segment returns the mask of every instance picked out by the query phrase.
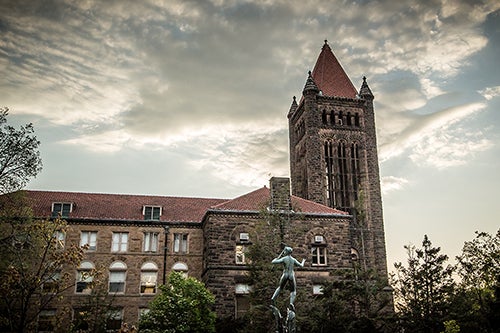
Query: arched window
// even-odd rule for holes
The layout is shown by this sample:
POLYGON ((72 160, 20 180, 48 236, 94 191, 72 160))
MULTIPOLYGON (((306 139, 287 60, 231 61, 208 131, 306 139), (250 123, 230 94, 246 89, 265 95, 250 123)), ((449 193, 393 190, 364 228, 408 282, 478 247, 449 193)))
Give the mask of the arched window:
POLYGON ((333 158, 334 148, 332 142, 326 141, 324 145, 325 167, 325 178, 326 191, 327 205, 331 207, 335 207, 335 192, 334 169, 334 156, 333 158))
POLYGON ((178 262, 174 264, 172 268, 173 271, 179 272, 186 276, 187 276, 188 272, 188 267, 185 263, 179 262, 178 262))
POLYGON ((152 294, 156 293, 158 268, 156 264, 152 262, 147 262, 142 265, 141 270, 141 281, 140 292, 143 294, 152 294))
POLYGON ((357 143, 353 143, 351 146, 351 155, 350 153, 351 163, 352 185, 352 197, 356 200, 358 199, 358 195, 360 179, 361 172, 360 169, 360 164, 359 147, 357 143))
POLYGON ((87 294, 91 292, 91 284, 93 280, 93 276, 92 274, 95 267, 93 263, 89 261, 82 261, 77 271, 76 289, 76 293, 80 293, 87 294))
POLYGON ((351 259, 354 263, 355 262, 359 260, 359 253, 357 249, 353 248, 351 248, 351 259))
POLYGON ((347 150, 345 142, 339 142, 337 148, 337 158, 338 172, 336 176, 338 180, 339 188, 338 202, 336 202, 336 207, 345 211, 349 211, 350 207, 349 188, 348 162, 347 150))
POLYGON ((120 261, 116 261, 110 265, 109 280, 109 293, 123 293, 125 290, 126 272, 127 268, 126 264, 120 261))

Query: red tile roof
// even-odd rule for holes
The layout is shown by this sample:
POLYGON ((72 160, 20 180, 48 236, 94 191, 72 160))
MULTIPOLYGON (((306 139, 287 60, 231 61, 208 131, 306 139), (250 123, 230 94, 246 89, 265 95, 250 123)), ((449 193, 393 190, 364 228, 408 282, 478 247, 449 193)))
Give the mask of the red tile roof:
MULTIPOLYGON (((38 217, 51 217, 52 203, 73 203, 73 209, 69 217, 75 219, 83 219, 108 221, 115 220, 131 221, 138 220, 144 220, 143 211, 143 206, 162 206, 161 222, 201 222, 207 210, 234 211, 258 211, 267 205, 270 197, 270 190, 266 187, 261 188, 231 200, 223 199, 184 197, 156 196, 140 195, 110 194, 70 192, 36 191, 30 190, 26 192, 33 209, 34 215, 38 217)), ((292 207, 298 211, 305 213, 330 214, 348 214, 341 211, 294 196, 292 196, 292 207)))
POLYGON ((70 214, 70 218, 109 220, 144 220, 143 211, 143 206, 161 206, 163 211, 159 221, 178 222, 200 222, 209 207, 213 206, 228 200, 226 199, 217 199, 161 196, 107 194, 68 192, 34 191, 27 191, 28 198, 31 200, 35 216, 40 217, 47 217, 51 215, 52 203, 57 202, 64 202, 73 203, 73 210, 70 214))
MULTIPOLYGON (((258 211, 264 208, 266 208, 269 203, 270 195, 270 189, 264 186, 264 187, 236 198, 212 207, 213 210, 229 211, 227 210, 235 211, 258 211)), ((292 195, 291 198, 292 204, 292 208, 299 212, 305 213, 328 214, 335 214, 346 215, 349 213, 335 209, 292 195)))
POLYGON ((325 96, 355 98, 357 94, 357 91, 337 59, 336 58, 326 40, 325 41, 312 73, 313 80, 325 96))

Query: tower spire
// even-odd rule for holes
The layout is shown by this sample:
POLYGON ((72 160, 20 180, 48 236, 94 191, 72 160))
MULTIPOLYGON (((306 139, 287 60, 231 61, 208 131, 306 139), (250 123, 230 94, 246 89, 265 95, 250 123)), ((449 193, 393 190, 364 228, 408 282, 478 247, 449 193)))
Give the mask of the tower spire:
POLYGON ((357 94, 357 91, 332 51, 326 39, 325 39, 319 56, 312 72, 312 76, 318 88, 325 96, 355 98, 357 94))
POLYGON ((374 98, 374 96, 369 87, 366 81, 366 77, 364 75, 363 77, 363 81, 362 85, 360 89, 360 93, 359 94, 361 98, 369 100, 373 100, 374 98))
POLYGON ((308 77, 305 84, 303 91, 303 93, 309 92, 310 91, 318 93, 320 90, 316 84, 313 78, 311 71, 308 72, 308 77))

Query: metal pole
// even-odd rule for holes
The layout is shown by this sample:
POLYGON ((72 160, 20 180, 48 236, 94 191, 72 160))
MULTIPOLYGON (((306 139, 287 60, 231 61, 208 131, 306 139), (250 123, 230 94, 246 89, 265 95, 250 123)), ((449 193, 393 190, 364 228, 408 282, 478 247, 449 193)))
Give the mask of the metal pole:
POLYGON ((163 262, 163 285, 165 285, 166 281, 166 274, 167 258, 168 242, 169 226, 167 225, 165 226, 164 227, 164 234, 165 238, 164 243, 163 262))

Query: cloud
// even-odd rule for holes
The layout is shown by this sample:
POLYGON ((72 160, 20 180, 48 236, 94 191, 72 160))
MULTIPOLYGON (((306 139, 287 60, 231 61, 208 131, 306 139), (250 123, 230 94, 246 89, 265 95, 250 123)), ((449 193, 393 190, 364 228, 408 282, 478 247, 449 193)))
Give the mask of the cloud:
POLYGON ((466 164, 476 153, 487 150, 493 146, 492 142, 484 137, 483 133, 470 133, 462 128, 451 131, 434 133, 425 137, 414 147, 410 156, 411 160, 420 165, 434 167, 438 169, 443 169, 466 164))
POLYGON ((490 100, 496 97, 500 96, 500 86, 496 86, 492 87, 488 87, 484 89, 479 91, 479 92, 485 99, 490 100))
POLYGON ((405 185, 409 183, 407 179, 399 177, 391 176, 386 176, 381 178, 381 188, 384 195, 389 193, 395 191, 403 189, 405 185))
POLYGON ((472 5, 467 1, 416 1, 412 2, 376 1, 223 1, 188 2, 184 1, 52 1, 36 2, 19 0, 1 2, 0 7, 1 18, 0 63, 4 75, 0 80, 2 104, 10 106, 13 112, 44 117, 57 126, 71 127, 73 137, 63 142, 95 151, 115 153, 125 149, 189 149, 196 167, 207 168, 220 177, 239 178, 224 170, 238 170, 238 176, 247 173, 251 179, 259 179, 258 167, 266 173, 287 171, 285 117, 292 95, 298 95, 320 50, 323 38, 330 38, 330 45, 357 86, 363 74, 390 78, 375 84, 383 93, 379 95, 383 107, 397 104, 400 110, 391 109, 384 116, 385 137, 381 141, 381 157, 387 159, 411 149, 440 129, 481 109, 480 105, 456 108, 421 117, 407 111, 425 107, 429 100, 446 92, 441 80, 453 77, 468 65, 468 59, 488 43, 480 28, 487 15, 500 7, 497 1, 487 0, 472 5), (268 156, 258 149, 260 143, 277 154, 268 156))
POLYGON ((142 150, 174 151, 189 157, 189 163, 194 169, 225 181, 231 184, 243 186, 259 186, 267 182, 269 172, 281 176, 288 174, 288 151, 287 146, 288 130, 280 124, 265 124, 257 122, 238 126, 231 124, 208 125, 201 127, 197 130, 181 131, 175 134, 164 133, 160 135, 145 137, 134 135, 123 130, 110 130, 97 135, 84 135, 78 138, 62 141, 61 144, 83 147, 95 153, 115 153, 123 149, 142 150))
MULTIPOLYGON (((320 48, 321 41, 310 38, 319 35, 336 37, 331 42, 339 58, 357 73, 386 73, 396 70, 410 71, 419 76, 425 96, 434 96, 442 91, 429 76, 429 72, 439 72, 444 75, 453 75, 466 64, 466 59, 485 45, 488 40, 476 30, 488 13, 498 7, 495 1, 486 1, 475 6, 462 3, 419 2, 411 5, 389 1, 340 4, 336 2, 248 2, 222 1, 189 3, 182 1, 121 2, 117 3, 90 1, 76 3, 56 2, 33 3, 20 1, 18 5, 9 2, 3 13, 9 29, 0 47, 9 57, 7 82, 19 84, 10 85, 8 104, 22 112, 43 115, 59 125, 93 122, 112 122, 116 116, 126 113, 125 122, 138 133, 162 130, 155 125, 162 109, 169 118, 168 108, 179 115, 181 109, 188 114, 174 125, 190 126, 190 111, 194 117, 214 111, 220 113, 220 118, 244 114, 254 105, 253 99, 276 99, 276 93, 284 95, 301 85, 320 48), (21 87, 31 98, 20 105, 13 105, 21 87), (143 121, 135 116, 139 113, 151 113, 150 121, 143 121), (155 94, 156 85, 169 88, 155 94), (43 114, 47 107, 52 107, 51 114, 43 114), (295 30, 294 38, 285 37, 295 30), (289 75, 284 82, 281 77, 285 74, 289 75)), ((268 110, 253 108, 260 115, 269 114, 268 110)), ((273 113, 279 112, 275 101, 273 113)))
POLYGON ((448 148, 462 149, 463 158, 467 156, 477 149, 483 149, 489 146, 488 140, 482 138, 482 134, 478 133, 474 136, 466 136, 462 135, 461 131, 451 129, 451 126, 472 117, 476 113, 484 109, 486 105, 482 103, 472 103, 446 109, 427 115, 414 115, 411 120, 407 117, 407 126, 398 133, 393 135, 392 140, 388 140, 380 146, 380 160, 384 161, 399 155, 408 150, 412 152, 412 158, 415 162, 423 158, 431 161, 435 161, 434 165, 442 167, 454 165, 459 161, 457 154, 452 154, 448 148), (453 146, 445 146, 451 142, 454 142, 453 146), (434 151, 433 147, 431 143, 435 144, 436 150, 434 151))

